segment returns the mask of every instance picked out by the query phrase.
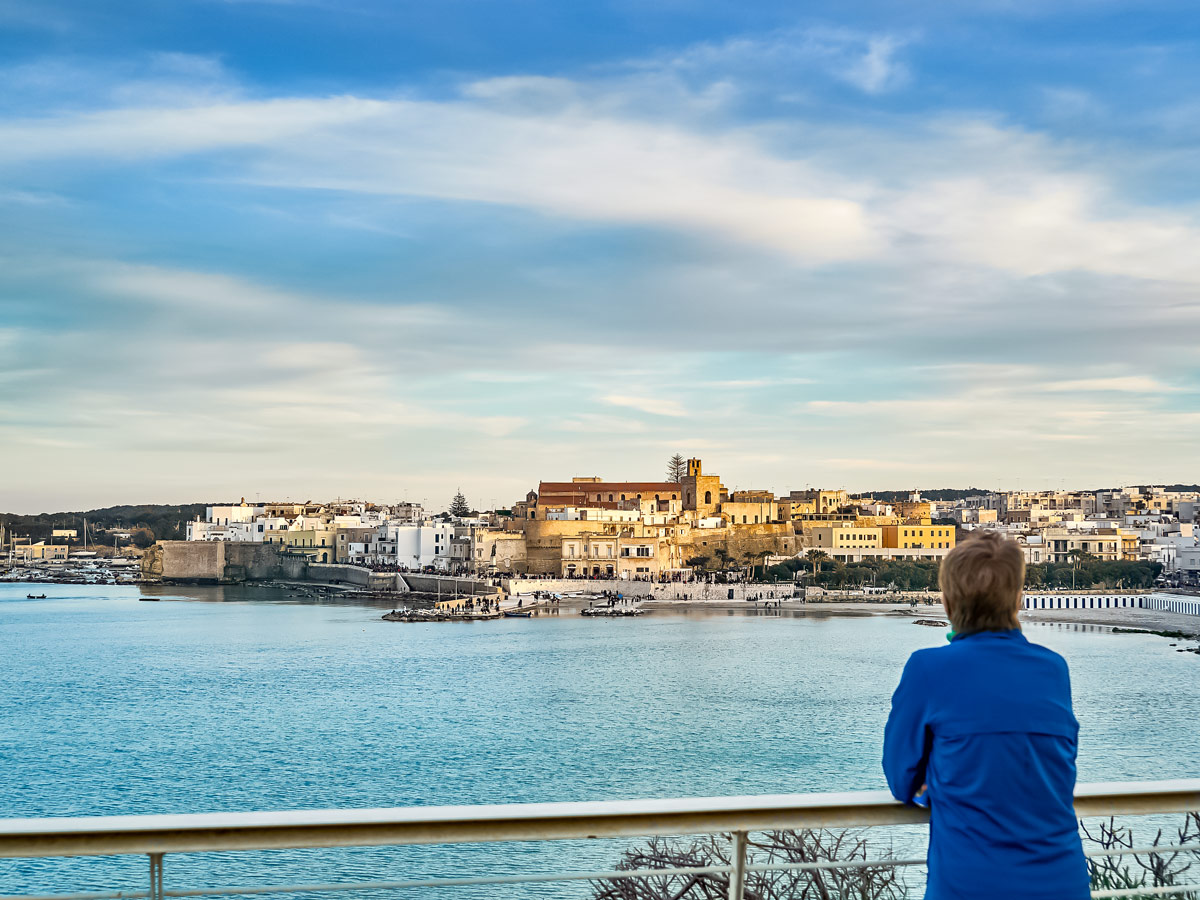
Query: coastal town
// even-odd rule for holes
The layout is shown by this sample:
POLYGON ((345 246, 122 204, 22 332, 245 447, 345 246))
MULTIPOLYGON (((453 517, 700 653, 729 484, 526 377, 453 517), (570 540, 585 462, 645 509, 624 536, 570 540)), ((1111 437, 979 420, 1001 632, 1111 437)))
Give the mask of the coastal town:
MULTIPOLYGON (((1017 541, 1030 567, 1070 566, 1073 575, 1086 564, 1139 563, 1143 584, 1105 584, 1109 587, 1190 586, 1200 581, 1200 490, 1146 486, 1098 490, 947 492, 865 495, 838 489, 804 489, 782 494, 769 490, 728 490, 719 475, 707 472, 701 459, 674 457, 663 480, 610 481, 592 475, 542 482, 508 508, 476 511, 460 492, 446 511, 434 513, 415 503, 379 504, 358 499, 323 502, 240 502, 209 506, 187 524, 183 542, 157 542, 135 526, 110 538, 118 577, 129 580, 131 563, 144 576, 189 580, 189 574, 164 568, 164 544, 258 545, 283 557, 318 565, 348 565, 376 572, 418 573, 487 579, 499 577, 661 583, 722 583, 787 580, 882 589, 878 575, 906 563, 929 568, 973 531, 997 531, 1017 541)), ((91 572, 99 563, 76 528, 62 528, 37 541, 10 528, 0 532, 0 559, 8 569, 91 572)), ((195 580, 226 580, 222 571, 195 580)))

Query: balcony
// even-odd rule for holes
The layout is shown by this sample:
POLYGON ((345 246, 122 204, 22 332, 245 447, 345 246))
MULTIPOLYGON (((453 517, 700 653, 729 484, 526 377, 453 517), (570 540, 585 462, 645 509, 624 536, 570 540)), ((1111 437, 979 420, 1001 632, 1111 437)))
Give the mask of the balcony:
MULTIPOLYGON (((924 858, 844 858, 803 861, 763 860, 747 850, 751 832, 857 828, 920 824, 927 820, 927 811, 898 804, 885 791, 745 797, 664 799, 632 801, 284 812, 0 820, 0 857, 26 859, 81 856, 146 856, 147 876, 145 889, 6 895, 1 900, 123 900, 283 894, 344 894, 441 888, 582 882, 611 884, 629 879, 702 876, 717 881, 728 900, 744 900, 747 880, 766 872, 813 873, 857 869, 891 870, 924 866, 924 858), (170 854, 215 853, 292 848, 334 848, 631 838, 671 835, 714 835, 729 845, 719 865, 478 875, 374 881, 166 887, 164 858, 170 854)), ((1074 807, 1080 818, 1188 813, 1200 810, 1200 779, 1182 781, 1080 785, 1074 807)), ((1200 890, 1200 866, 1192 866, 1187 883, 1095 890, 1095 898, 1189 896, 1200 890)), ((1168 841, 1155 846, 1110 846, 1088 850, 1089 857, 1133 857, 1176 852, 1200 858, 1200 843, 1173 845, 1168 841)))

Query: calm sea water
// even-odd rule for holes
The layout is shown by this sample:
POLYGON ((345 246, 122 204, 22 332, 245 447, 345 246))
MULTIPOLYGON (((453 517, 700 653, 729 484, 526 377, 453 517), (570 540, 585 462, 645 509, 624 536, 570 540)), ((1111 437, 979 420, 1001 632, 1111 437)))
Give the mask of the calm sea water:
MULTIPOLYGON (((742 614, 664 614, 626 620, 590 620, 574 615, 470 624, 405 624, 380 621, 381 607, 289 602, 264 589, 168 589, 154 595, 188 602, 140 603, 138 587, 38 586, 50 599, 26 601, 27 585, 0 585, 0 779, 0 817, 367 807, 881 789, 881 735, 891 692, 910 651, 944 642, 943 631, 888 618, 772 617, 742 614)), ((1195 777, 1200 744, 1200 660, 1155 637, 1032 624, 1026 633, 1066 656, 1073 672, 1076 712, 1082 725, 1079 771, 1081 781, 1195 777)), ((615 845, 581 842, 554 846, 402 848, 167 857, 168 887, 607 868, 617 860, 615 845)), ((143 887, 145 859, 0 861, 1 893, 143 887)), ((507 893, 495 888, 436 893, 440 896, 585 896, 586 886, 545 885, 507 893)))

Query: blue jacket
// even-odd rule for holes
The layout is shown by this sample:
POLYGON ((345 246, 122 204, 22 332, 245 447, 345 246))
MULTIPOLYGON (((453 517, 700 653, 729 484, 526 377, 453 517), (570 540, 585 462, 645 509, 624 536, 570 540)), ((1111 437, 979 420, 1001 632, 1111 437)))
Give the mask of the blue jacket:
POLYGON ((1028 641, 1018 629, 957 635, 948 646, 919 650, 911 655, 895 692, 884 738, 883 768, 894 797, 910 804, 923 785, 929 786, 920 805, 929 805, 931 813, 926 900, 1086 900, 1089 896, 1089 879, 1073 808, 1078 723, 1073 714, 1067 664, 1058 654, 1028 641))

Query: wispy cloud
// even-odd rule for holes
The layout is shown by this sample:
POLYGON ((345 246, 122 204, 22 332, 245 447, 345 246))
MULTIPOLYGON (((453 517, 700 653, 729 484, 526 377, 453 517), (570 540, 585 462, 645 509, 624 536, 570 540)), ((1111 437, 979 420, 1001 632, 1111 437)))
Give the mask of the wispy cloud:
POLYGON ((1041 390, 1056 392, 1081 392, 1085 393, 1100 392, 1110 392, 1148 394, 1161 394, 1174 392, 1180 389, 1153 377, 1136 375, 1050 381, 1040 386, 1041 390))
POLYGON ((909 35, 865 32, 845 28, 809 27, 780 29, 766 34, 744 35, 717 42, 702 42, 679 51, 635 63, 640 68, 660 68, 682 73, 736 81, 750 77, 772 76, 778 80, 795 80, 798 76, 820 74, 852 86, 868 94, 878 94, 903 86, 911 75, 899 53, 912 41, 909 35))
POLYGON ((665 398, 611 394, 603 397, 602 402, 608 405, 628 408, 655 416, 681 417, 688 414, 677 401, 665 398))
MULTIPOLYGON (((905 258, 945 265, 983 266, 1024 276, 1080 271, 1143 279, 1200 283, 1200 225, 1186 211, 1123 203, 1100 171, 1073 171, 1071 156, 1041 136, 979 122, 938 123, 922 137, 909 135, 898 143, 888 183, 821 155, 793 155, 771 148, 751 129, 732 127, 717 135, 610 113, 595 104, 494 106, 476 88, 473 99, 422 101, 355 97, 293 98, 180 108, 126 108, 0 123, 0 165, 28 165, 63 156, 115 162, 215 154, 225 180, 291 189, 335 191, 370 196, 417 196, 530 209, 567 219, 662 228, 758 248, 810 266, 846 261, 877 263, 905 258), (235 161, 223 155, 229 150, 242 151, 235 161)), ((869 139, 884 147, 892 138, 880 132, 869 139)))

